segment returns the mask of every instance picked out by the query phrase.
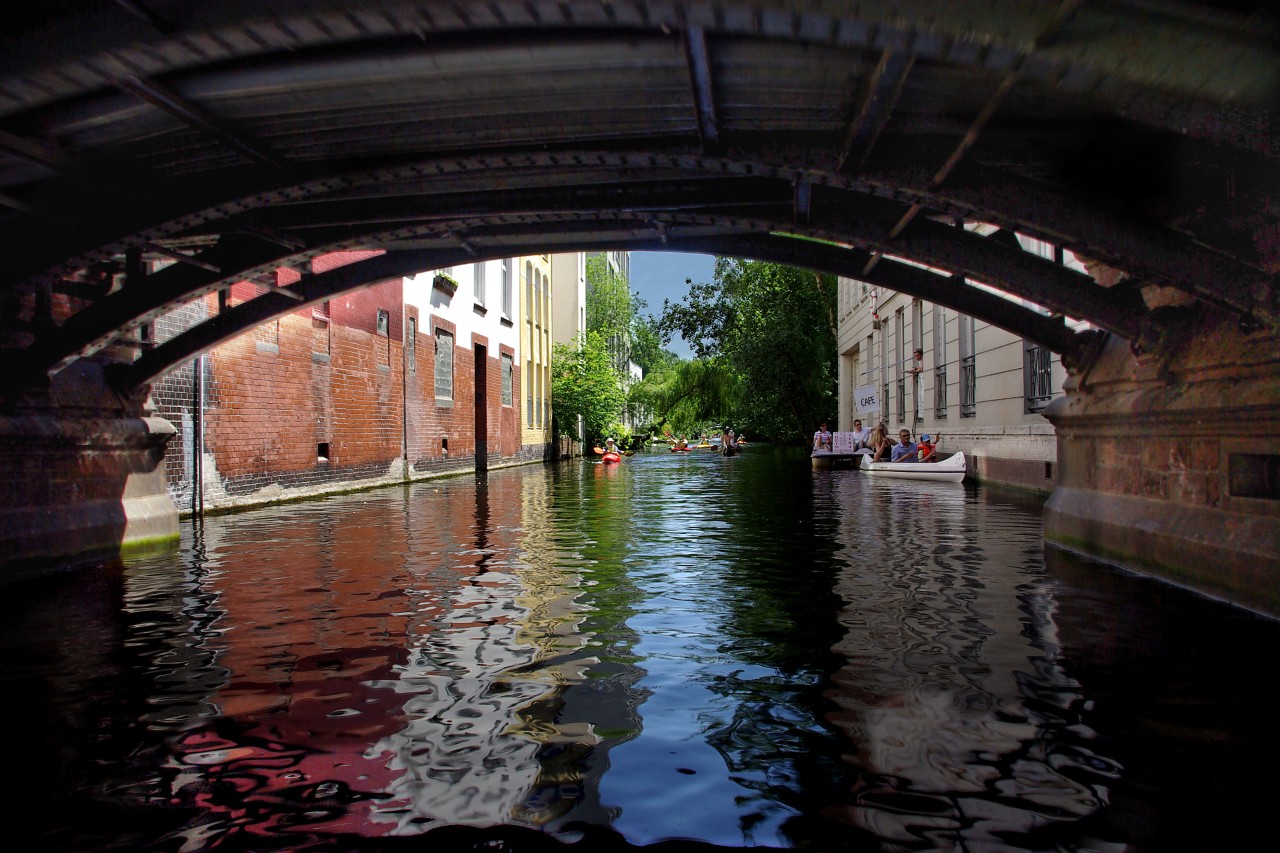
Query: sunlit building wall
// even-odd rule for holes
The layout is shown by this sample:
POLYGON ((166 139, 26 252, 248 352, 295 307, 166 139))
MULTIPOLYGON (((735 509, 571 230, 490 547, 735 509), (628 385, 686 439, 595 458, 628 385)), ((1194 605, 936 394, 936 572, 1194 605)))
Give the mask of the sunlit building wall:
MULTIPOLYGON (((891 435, 906 427, 916 439, 922 434, 941 435, 940 455, 964 450, 972 473, 977 479, 1051 492, 1054 483, 1057 448, 1055 432, 1042 413, 1051 399, 1061 395, 1066 373, 1059 357, 1045 348, 999 328, 942 306, 842 276, 838 287, 839 429, 851 430, 855 417, 870 429, 882 420, 888 423, 891 435), (923 351, 923 359, 913 357, 917 347, 923 351), (876 404, 865 404, 873 390, 876 404)), ((1024 250, 1052 258, 1054 246, 1018 235, 1024 250)), ((1067 251, 1064 262, 1083 272, 1083 266, 1067 251)), ((1009 297, 1032 310, 1041 310, 1023 300, 1009 297)))
POLYGON ((550 254, 518 258, 520 280, 518 325, 520 329, 520 358, 522 366, 521 438, 523 456, 540 453, 549 458, 556 454, 552 430, 551 391, 551 376, 550 371, 553 321, 552 306, 553 302, 552 263, 550 254))

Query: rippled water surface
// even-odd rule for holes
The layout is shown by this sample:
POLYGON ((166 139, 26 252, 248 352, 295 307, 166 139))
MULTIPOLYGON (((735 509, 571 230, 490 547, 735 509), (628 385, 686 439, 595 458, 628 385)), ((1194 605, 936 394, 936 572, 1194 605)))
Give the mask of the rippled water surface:
POLYGON ((484 481, 449 479, 215 518, 185 529, 181 551, 132 559, 122 566, 3 587, 4 849, 223 851, 227 849, 602 850, 680 840, 680 847, 770 847, 818 850, 1274 850, 1280 715, 1280 624, 1147 580, 1042 549, 1039 503, 960 485, 873 480, 852 471, 813 472, 797 453, 756 446, 739 458, 653 452, 610 467, 583 461, 494 472, 484 481))

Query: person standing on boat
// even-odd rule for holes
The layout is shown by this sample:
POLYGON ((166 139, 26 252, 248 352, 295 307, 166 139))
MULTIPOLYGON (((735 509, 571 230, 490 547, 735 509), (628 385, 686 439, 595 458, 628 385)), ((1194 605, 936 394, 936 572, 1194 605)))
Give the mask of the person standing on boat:
POLYGON ((897 446, 892 449, 891 462, 917 462, 918 446, 912 441, 908 430, 902 429, 899 434, 899 442, 897 446))
POLYGON ((824 421, 820 425, 818 431, 814 433, 813 444, 813 451, 822 450, 831 451, 833 438, 831 433, 828 428, 828 423, 824 421))
POLYGON ((860 449, 869 447, 871 440, 871 431, 864 427, 860 419, 855 419, 853 424, 854 428, 852 434, 853 448, 854 452, 860 449))

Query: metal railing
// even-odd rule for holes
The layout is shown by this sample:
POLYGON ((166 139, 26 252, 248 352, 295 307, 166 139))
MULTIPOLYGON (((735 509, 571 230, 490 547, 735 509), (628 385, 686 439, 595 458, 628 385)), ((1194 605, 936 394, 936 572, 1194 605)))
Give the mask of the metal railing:
POLYGON ((1052 353, 1046 348, 1038 346, 1029 346, 1026 350, 1026 357, 1024 371, 1026 385, 1025 394, 1025 408, 1028 413, 1038 413, 1044 410, 1052 397, 1052 353))
POLYGON ((934 403, 935 413, 935 417, 940 419, 947 417, 947 371, 945 366, 940 366, 935 369, 935 399, 934 403))
POLYGON ((961 417, 976 417, 976 365, 974 356, 967 356, 961 360, 960 368, 961 402, 961 417))

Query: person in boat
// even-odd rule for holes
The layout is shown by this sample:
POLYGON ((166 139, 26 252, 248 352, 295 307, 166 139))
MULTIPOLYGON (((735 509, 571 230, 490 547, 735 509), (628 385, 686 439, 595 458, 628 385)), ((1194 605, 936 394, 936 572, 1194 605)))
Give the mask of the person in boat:
POLYGON ((605 449, 606 453, 619 454, 619 449, 613 437, 607 437, 605 444, 605 449))
POLYGON ((874 451, 870 461, 874 462, 889 461, 895 444, 890 436, 887 423, 881 422, 873 432, 870 448, 874 451))
POLYGON ((916 443, 911 440, 910 432, 904 429, 899 431, 899 442, 897 446, 893 448, 890 462, 917 462, 918 447, 916 443))
POLYGON ((932 437, 928 434, 923 434, 917 445, 917 457, 919 462, 937 462, 936 447, 936 443, 932 437))
POLYGON ((833 438, 831 433, 828 428, 828 423, 824 421, 820 425, 819 429, 815 433, 813 439, 813 450, 817 451, 822 450, 831 451, 833 438))
POLYGON ((738 449, 733 430, 729 429, 725 429, 721 434, 720 439, 722 454, 726 456, 731 456, 737 453, 738 449))
POLYGON ((853 424, 854 428, 852 432, 853 449, 855 452, 860 449, 869 447, 871 439, 871 431, 864 427, 860 419, 855 419, 853 424))
POLYGON ((674 443, 674 447, 683 449, 688 447, 688 442, 685 436, 681 435, 674 443))

